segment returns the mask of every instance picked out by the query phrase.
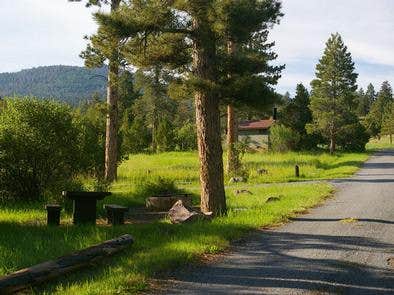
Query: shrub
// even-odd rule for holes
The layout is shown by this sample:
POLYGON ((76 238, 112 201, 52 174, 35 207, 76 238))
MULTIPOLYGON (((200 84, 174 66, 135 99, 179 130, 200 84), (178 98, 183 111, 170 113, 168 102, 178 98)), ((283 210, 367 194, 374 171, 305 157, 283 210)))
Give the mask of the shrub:
POLYGON ((362 124, 358 122, 354 122, 353 124, 346 125, 342 128, 342 132, 340 136, 338 136, 337 144, 345 151, 355 151, 359 152, 365 150, 365 147, 368 142, 370 137, 365 128, 362 124))
POLYGON ((180 128, 176 131, 176 135, 177 149, 182 151, 195 150, 197 149, 197 141, 196 128, 196 124, 192 122, 187 122, 180 128))
POLYGON ((57 187, 71 180, 75 174, 83 169, 81 162, 82 151, 79 142, 81 131, 76 121, 71 108, 64 104, 47 100, 13 98, 5 100, 5 106, 0 115, 0 191, 2 196, 13 199, 34 200, 48 192, 58 189, 59 193, 65 187, 57 187))
POLYGON ((156 143, 158 152, 163 152, 173 150, 173 144, 174 136, 173 127, 171 123, 168 118, 162 118, 164 119, 160 120, 157 128, 156 133, 154 136, 154 140, 156 143))
POLYGON ((300 137, 298 133, 290 128, 284 126, 279 124, 276 124, 270 128, 270 136, 271 146, 272 150, 280 152, 284 152, 295 149, 300 139, 300 137))
POLYGON ((136 185, 136 194, 139 196, 149 197, 150 196, 160 194, 173 193, 179 191, 174 182, 174 180, 169 179, 158 176, 154 177, 152 177, 140 179, 140 181, 137 180, 136 185))

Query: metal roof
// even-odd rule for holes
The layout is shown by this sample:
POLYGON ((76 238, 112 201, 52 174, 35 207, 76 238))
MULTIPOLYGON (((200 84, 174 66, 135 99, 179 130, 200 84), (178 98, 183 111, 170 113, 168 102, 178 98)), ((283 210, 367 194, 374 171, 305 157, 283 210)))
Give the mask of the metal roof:
POLYGON ((238 129, 241 130, 254 130, 269 129, 275 121, 271 118, 270 119, 260 120, 244 121, 240 122, 238 129))

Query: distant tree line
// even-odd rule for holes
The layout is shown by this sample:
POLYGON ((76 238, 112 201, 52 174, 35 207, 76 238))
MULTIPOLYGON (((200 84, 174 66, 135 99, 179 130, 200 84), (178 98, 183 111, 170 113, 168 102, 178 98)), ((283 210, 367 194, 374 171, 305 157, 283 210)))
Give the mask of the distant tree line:
POLYGON ((107 69, 106 67, 90 69, 82 67, 70 66, 62 66, 47 66, 28 69, 13 73, 0 73, 0 97, 15 96, 33 96, 39 98, 46 98, 59 99, 72 105, 76 106, 81 102, 91 97, 93 93, 97 93, 101 96, 104 96, 106 89, 106 81, 107 69))

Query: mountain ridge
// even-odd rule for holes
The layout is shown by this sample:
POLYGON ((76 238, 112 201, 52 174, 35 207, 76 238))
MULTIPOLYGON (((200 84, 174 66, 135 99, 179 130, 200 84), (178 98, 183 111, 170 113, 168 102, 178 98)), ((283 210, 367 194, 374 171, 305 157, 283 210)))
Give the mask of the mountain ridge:
POLYGON ((105 96, 107 69, 106 67, 91 69, 84 67, 64 65, 53 65, 51 66, 41 66, 28 69, 23 69, 17 72, 10 72, 0 73, 0 97, 15 96, 33 96, 39 98, 46 98, 62 100, 73 105, 76 105, 88 99, 97 92, 101 96, 105 96))

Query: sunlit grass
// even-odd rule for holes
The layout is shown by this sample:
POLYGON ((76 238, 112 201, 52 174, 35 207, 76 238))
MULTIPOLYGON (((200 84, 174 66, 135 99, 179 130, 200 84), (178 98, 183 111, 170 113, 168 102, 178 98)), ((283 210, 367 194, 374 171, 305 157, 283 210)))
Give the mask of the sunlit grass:
MULTIPOLYGON (((45 212, 43 204, 22 205, 18 204, 0 207, 0 276, 28 266, 45 261, 126 233, 132 234, 136 242, 122 254, 106 260, 94 267, 79 272, 45 286, 32 290, 39 294, 132 294, 146 289, 150 278, 159 272, 175 268, 198 260, 204 253, 217 253, 228 247, 230 242, 257 228, 282 223, 298 212, 302 212, 324 200, 332 191, 332 187, 325 183, 309 183, 275 184, 275 182, 294 182, 300 180, 328 179, 348 176, 355 172, 368 155, 360 153, 331 155, 324 153, 293 153, 284 154, 268 153, 246 154, 243 160, 249 176, 246 183, 226 185, 228 212, 227 217, 219 217, 210 222, 198 222, 193 224, 173 225, 166 220, 157 221, 151 224, 130 224, 114 227, 101 225, 95 226, 71 226, 69 213, 63 212, 61 227, 46 227, 45 222, 45 212), (300 165, 301 178, 294 178, 294 165, 300 165), (236 194, 235 190, 247 189, 253 194, 236 194), (257 169, 268 169, 268 174, 258 175, 257 169), (279 197, 278 201, 266 203, 268 197, 279 197)), ((160 178, 175 182, 176 186, 193 193, 197 204, 199 192, 197 152, 176 153, 172 152, 155 155, 133 155, 119 167, 119 179, 111 189, 114 194, 103 202, 121 204, 129 206, 141 206, 149 193, 144 187, 147 181, 160 178)))
POLYGON ((152 224, 139 224, 114 227, 99 226, 93 227, 80 227, 66 226, 48 229, 44 226, 32 228, 28 226, 18 225, 11 226, 12 232, 7 238, 7 245, 18 245, 15 250, 19 259, 15 261, 9 256, 4 256, 5 251, 0 251, 0 263, 5 260, 9 262, 7 266, 1 268, 2 272, 9 271, 62 255, 74 249, 79 249, 91 244, 127 233, 131 234, 135 239, 135 244, 123 253, 103 262, 95 267, 75 274, 51 284, 42 289, 36 289, 37 293, 56 294, 131 294, 147 288, 149 278, 162 271, 176 268, 198 260, 201 255, 205 253, 213 254, 221 251, 229 246, 230 241, 242 237, 248 232, 260 227, 282 223, 298 212, 303 212, 307 209, 321 202, 325 197, 330 195, 332 188, 327 184, 320 183, 316 184, 297 184, 285 186, 277 185, 266 187, 260 187, 248 188, 253 194, 237 195, 231 190, 227 190, 229 209, 228 216, 218 218, 210 222, 198 222, 193 224, 173 225, 166 220, 156 222, 152 224), (25 244, 19 245, 17 235, 30 231, 26 238, 30 241, 29 245, 25 244), (279 201, 264 203, 271 196, 279 196, 279 201))
MULTIPOLYGON (((375 138, 371 139, 369 143, 367 145, 367 150, 371 150, 371 151, 375 150, 390 149, 394 149, 394 144, 390 144, 390 137, 388 136, 384 136, 380 138, 381 139, 375 138)), ((394 139, 394 134, 393 137, 394 139)))

